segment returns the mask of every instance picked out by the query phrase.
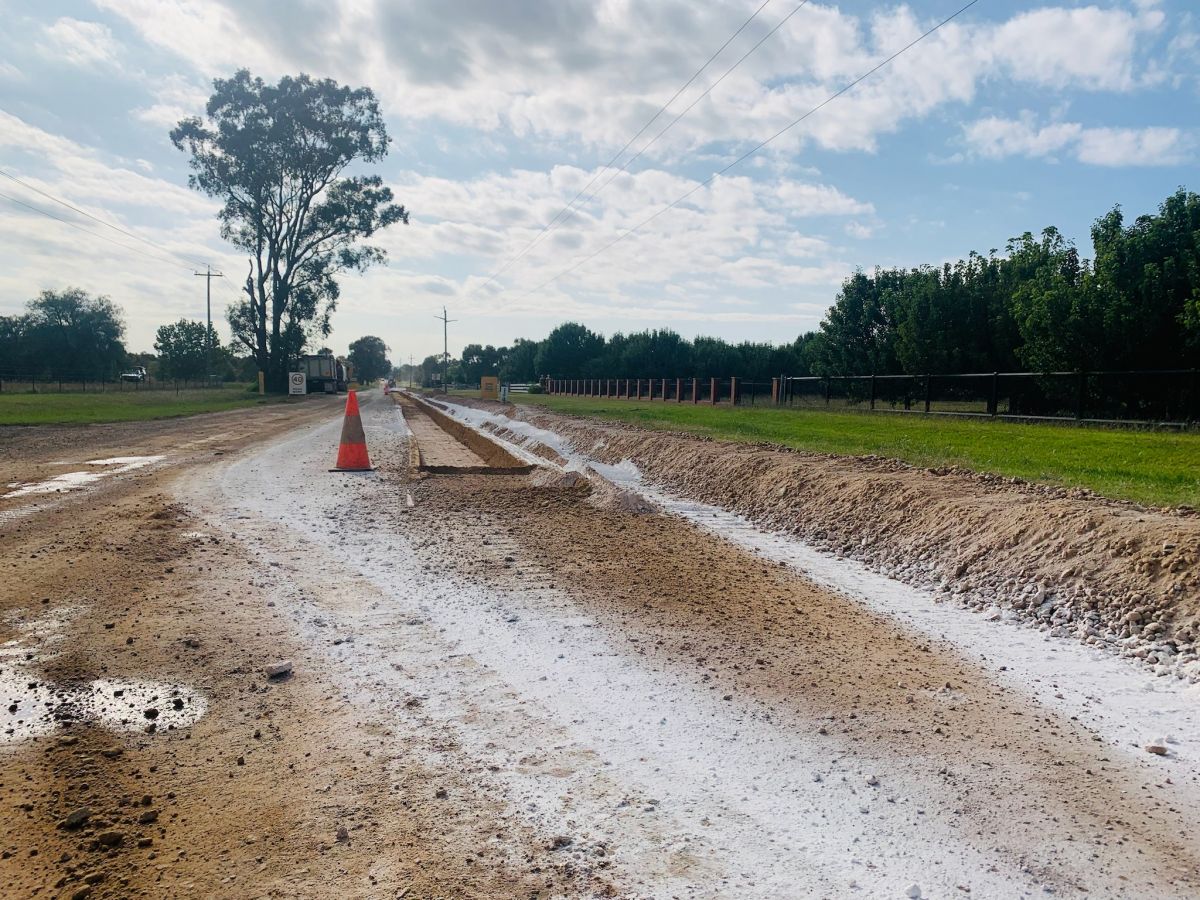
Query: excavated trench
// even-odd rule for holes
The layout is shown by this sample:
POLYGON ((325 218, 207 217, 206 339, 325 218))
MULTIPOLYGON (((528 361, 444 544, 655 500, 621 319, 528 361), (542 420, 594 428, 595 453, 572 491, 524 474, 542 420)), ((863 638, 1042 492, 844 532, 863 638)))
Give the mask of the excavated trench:
POLYGON ((412 436, 410 443, 410 465, 420 471, 435 474, 519 474, 531 472, 534 466, 518 458, 494 441, 448 416, 433 404, 408 393, 393 393, 392 397, 399 406, 412 436))

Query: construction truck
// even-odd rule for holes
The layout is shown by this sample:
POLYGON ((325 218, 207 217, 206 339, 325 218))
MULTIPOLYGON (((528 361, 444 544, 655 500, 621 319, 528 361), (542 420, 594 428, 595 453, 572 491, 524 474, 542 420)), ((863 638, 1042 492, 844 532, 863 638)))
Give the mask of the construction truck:
POLYGON ((348 364, 343 360, 336 358, 331 354, 315 354, 302 356, 299 370, 305 373, 308 393, 331 393, 346 392, 348 385, 350 373, 348 364))

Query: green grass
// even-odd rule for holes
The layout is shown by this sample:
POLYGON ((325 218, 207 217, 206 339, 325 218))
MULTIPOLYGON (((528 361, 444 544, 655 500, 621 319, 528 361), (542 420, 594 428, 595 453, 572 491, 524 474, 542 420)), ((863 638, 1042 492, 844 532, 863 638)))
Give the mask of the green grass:
POLYGON ((804 450, 841 455, 878 455, 930 467, 950 465, 1064 486, 1088 488, 1104 496, 1158 506, 1200 506, 1200 434, 961 419, 957 418, 744 407, 736 408, 658 402, 610 400, 549 395, 513 394, 512 400, 564 413, 634 424, 651 429, 682 431, 724 440, 771 443, 804 450))
POLYGON ((228 410, 286 399, 273 396, 264 398, 248 391, 244 384, 225 388, 181 390, 178 394, 169 390, 133 390, 85 393, 0 393, 0 425, 41 425, 106 423, 157 419, 228 410))

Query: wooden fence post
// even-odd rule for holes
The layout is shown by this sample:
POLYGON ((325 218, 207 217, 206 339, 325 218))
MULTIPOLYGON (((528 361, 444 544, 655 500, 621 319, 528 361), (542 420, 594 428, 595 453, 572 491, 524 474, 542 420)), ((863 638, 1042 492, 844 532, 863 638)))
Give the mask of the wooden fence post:
POLYGON ((715 406, 717 403, 717 398, 718 382, 717 378, 710 378, 710 403, 715 406))
POLYGON ((989 414, 994 417, 998 415, 998 372, 993 372, 991 380, 990 405, 989 414))
POLYGON ((870 409, 875 411, 876 403, 876 376, 873 372, 870 377, 870 409))
POLYGON ((730 406, 736 406, 738 401, 738 377, 731 377, 730 384, 730 406))
POLYGON ((931 404, 931 374, 926 374, 926 385, 924 410, 927 415, 930 412, 931 404))

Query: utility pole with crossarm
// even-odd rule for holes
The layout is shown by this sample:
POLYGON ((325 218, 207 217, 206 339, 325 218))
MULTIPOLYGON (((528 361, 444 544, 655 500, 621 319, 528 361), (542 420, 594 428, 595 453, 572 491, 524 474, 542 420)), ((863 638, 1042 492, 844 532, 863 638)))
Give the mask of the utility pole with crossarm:
POLYGON ((206 272, 195 272, 194 275, 206 278, 206 320, 205 343, 205 388, 211 387, 211 335, 212 331, 211 316, 211 278, 216 277, 223 277, 223 273, 213 273, 210 267, 206 266, 206 272))
POLYGON ((443 322, 444 328, 443 374, 443 393, 448 392, 448 362, 449 358, 448 349, 448 324, 458 320, 449 320, 446 308, 444 305, 442 316, 434 316, 443 322))

